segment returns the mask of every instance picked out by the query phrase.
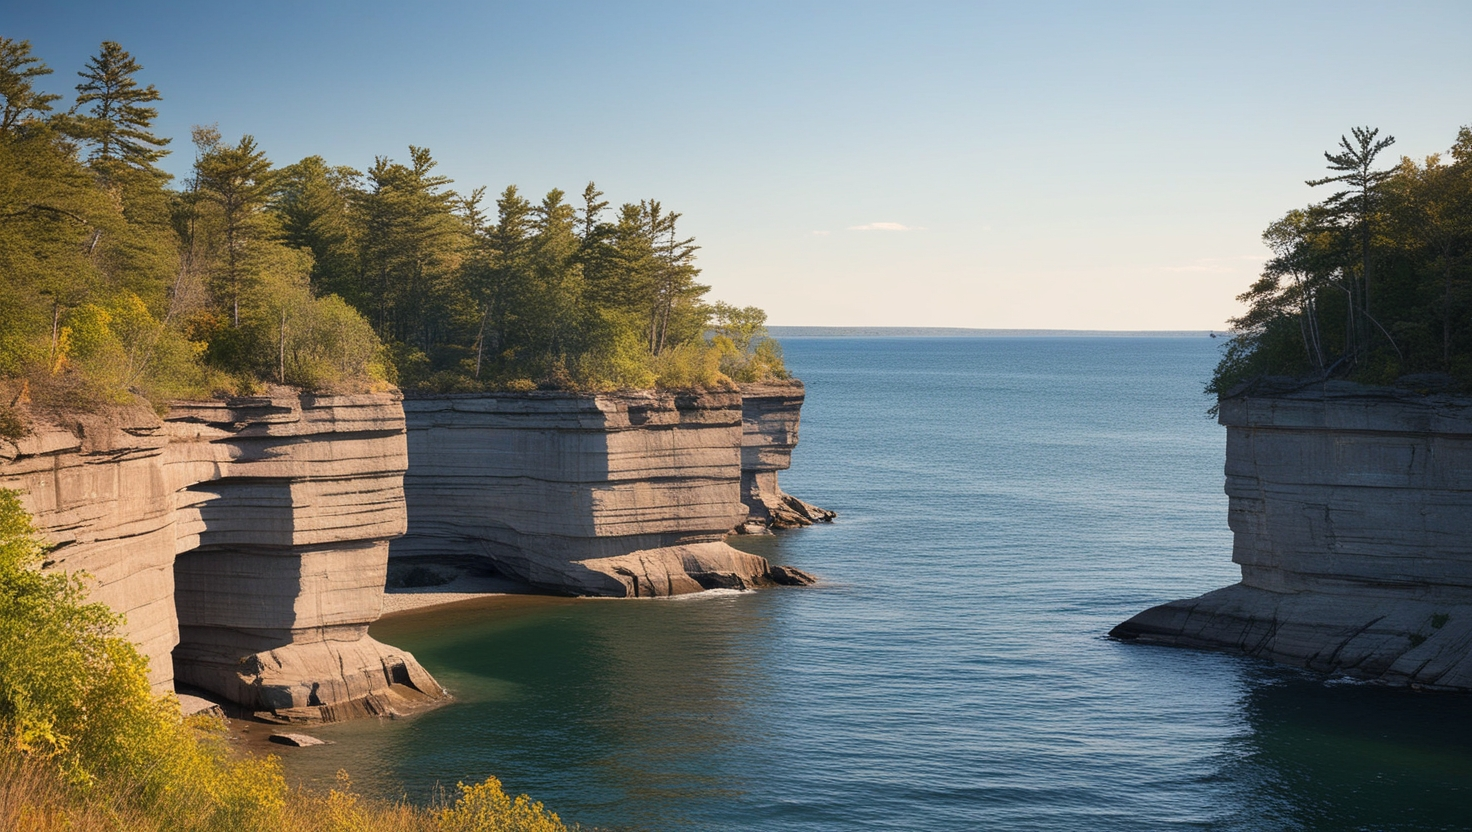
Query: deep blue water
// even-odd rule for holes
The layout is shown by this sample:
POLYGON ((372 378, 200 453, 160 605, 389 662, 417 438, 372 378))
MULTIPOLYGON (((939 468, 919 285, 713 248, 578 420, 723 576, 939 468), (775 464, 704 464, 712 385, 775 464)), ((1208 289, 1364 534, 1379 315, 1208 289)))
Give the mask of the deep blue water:
POLYGON ((329 726, 320 733, 340 744, 292 753, 289 771, 319 781, 344 766, 360 787, 426 799, 436 786, 495 775, 576 822, 609 830, 938 829, 1053 830, 1472 829, 1472 700, 1332 682, 1231 656, 1111 642, 1108 628, 1145 607, 1234 582, 1222 484, 1224 431, 1206 417, 1202 387, 1216 359, 1215 341, 1203 338, 790 339, 785 344, 789 367, 809 385, 799 447, 783 488, 841 514, 836 524, 737 543, 823 577, 820 587, 636 601, 521 598, 481 608, 392 619, 373 627, 376 637, 411 650, 458 698, 451 706, 406 721, 329 726))

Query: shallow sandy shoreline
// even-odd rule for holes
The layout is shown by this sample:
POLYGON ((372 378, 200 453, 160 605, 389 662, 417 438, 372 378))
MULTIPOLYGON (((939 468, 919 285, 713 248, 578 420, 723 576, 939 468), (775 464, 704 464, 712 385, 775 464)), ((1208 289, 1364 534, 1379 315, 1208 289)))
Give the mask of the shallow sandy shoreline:
POLYGON ((536 594, 529 585, 497 575, 462 571, 452 580, 439 586, 408 588, 390 588, 385 590, 382 605, 382 618, 433 607, 498 596, 536 594))

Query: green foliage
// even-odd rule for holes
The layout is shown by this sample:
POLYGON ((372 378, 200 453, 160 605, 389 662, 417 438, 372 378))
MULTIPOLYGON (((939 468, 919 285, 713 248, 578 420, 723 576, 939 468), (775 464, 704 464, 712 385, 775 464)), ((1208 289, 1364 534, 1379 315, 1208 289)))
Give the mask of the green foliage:
POLYGON ((105 784, 127 782, 130 802, 148 806, 156 816, 184 829, 203 817, 260 827, 249 821, 279 808, 279 773, 273 760, 229 759, 220 740, 197 737, 194 728, 180 719, 174 701, 153 696, 148 681, 146 660, 125 640, 113 634, 118 617, 101 604, 87 602, 82 577, 38 569, 44 550, 14 492, 0 490, 0 750, 49 763, 61 781, 85 795, 105 784))
POLYGON ((234 146, 213 143, 204 146, 195 166, 195 180, 200 206, 215 209, 202 217, 206 229, 214 230, 212 274, 216 296, 229 302, 233 325, 240 326, 241 296, 253 290, 262 277, 263 260, 270 264, 277 255, 272 242, 276 229, 271 215, 265 210, 272 196, 275 178, 264 152, 257 147, 252 136, 246 135, 234 146))
POLYGON ((575 206, 556 188, 534 203, 509 186, 489 211, 482 188, 458 195, 427 148, 411 146, 406 163, 380 156, 365 174, 312 156, 278 171, 249 134, 227 143, 215 127, 194 127, 195 167, 177 191, 154 165, 168 141, 150 133, 159 93, 136 80, 142 66, 111 40, 86 66, 75 105, 65 114, 51 112, 57 97, 34 86, 50 72, 23 41, 0 39, 0 87, 5 107, 0 125, 0 379, 21 379, 33 394, 67 406, 144 396, 162 409, 169 399, 257 389, 265 381, 323 390, 381 389, 390 384, 430 391, 542 388, 592 390, 656 385, 712 387, 785 375, 778 346, 764 336, 760 309, 705 304, 694 240, 679 232, 680 215, 651 200, 627 203, 615 210, 591 182, 575 206))
POLYGON ((99 54, 90 59, 85 70, 79 74, 85 80, 77 86, 76 110, 87 106, 86 116, 69 116, 69 132, 92 146, 91 161, 102 166, 117 163, 138 168, 149 168, 168 152, 162 149, 170 140, 154 136, 149 130, 158 110, 146 105, 161 98, 153 85, 141 88, 133 76, 143 68, 114 41, 103 41, 99 54))
POLYGON ((745 383, 788 378, 779 344, 768 336, 765 327, 766 313, 757 307, 738 308, 719 301, 711 309, 710 327, 713 334, 712 342, 722 350, 721 371, 734 381, 745 383))
POLYGON ((258 250, 252 268, 255 278, 242 299, 240 326, 222 328, 213 336, 210 346, 214 365, 251 378, 260 378, 315 391, 338 392, 387 389, 388 375, 385 352, 368 322, 337 296, 316 297, 308 284, 312 258, 304 251, 275 246, 258 250))
POLYGON ((721 339, 711 344, 688 342, 669 348, 653 358, 652 368, 656 375, 656 386, 668 389, 700 388, 705 389, 732 389, 734 385, 731 379, 721 372, 722 361, 734 352, 729 342, 721 339))
POLYGON ((8 134, 51 111, 52 105, 61 96, 37 91, 34 86, 35 78, 51 74, 52 70, 31 54, 30 42, 0 37, 0 96, 4 102, 0 112, 0 134, 8 134))
POLYGON ((1378 131, 1360 127, 1341 141, 1341 153, 1325 153, 1334 176, 1308 183, 1315 186, 1339 181, 1348 187, 1322 202, 1290 212, 1263 233, 1273 254, 1259 279, 1240 298, 1249 309, 1232 322, 1235 330, 1207 390, 1222 395, 1241 383, 1260 376, 1345 377, 1365 383, 1385 385, 1407 374, 1440 373, 1464 387, 1472 387, 1472 131, 1464 127, 1447 157, 1433 155, 1421 163, 1405 158, 1394 168, 1375 170, 1375 159, 1394 139, 1378 137, 1378 131))
POLYGON ((0 439, 15 440, 23 437, 31 433, 28 423, 15 408, 0 403, 0 439))
POLYGON ((273 207, 280 219, 282 243, 291 248, 310 250, 313 259, 311 283, 319 293, 345 296, 357 289, 357 252, 361 242, 361 231, 353 213, 353 201, 359 197, 362 174, 350 167, 331 167, 319 156, 312 156, 280 170, 277 179, 278 189, 273 207))
POLYGON ((442 330, 454 311, 446 307, 461 296, 452 284, 459 278, 459 269, 468 238, 464 223, 453 213, 458 197, 449 187, 451 180, 432 172, 436 164, 427 148, 411 147, 408 166, 380 156, 367 172, 368 190, 357 197, 362 225, 360 256, 363 277, 357 290, 349 293, 386 342, 404 342, 427 352, 442 341, 442 330))

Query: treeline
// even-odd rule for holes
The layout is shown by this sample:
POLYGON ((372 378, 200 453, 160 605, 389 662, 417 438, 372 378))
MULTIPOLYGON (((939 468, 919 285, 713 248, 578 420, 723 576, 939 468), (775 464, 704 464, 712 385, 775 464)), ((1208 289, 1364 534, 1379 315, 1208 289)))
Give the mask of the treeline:
POLYGON ((1380 166, 1379 158, 1395 139, 1370 128, 1357 128, 1326 156, 1330 175, 1307 183, 1313 187, 1332 186, 1336 189, 1323 201, 1290 211, 1266 230, 1263 238, 1273 253, 1260 277, 1239 299, 1250 305, 1246 313, 1232 322, 1235 332, 1207 390, 1221 395, 1243 382, 1266 375, 1347 379, 1382 385, 1414 373, 1427 386, 1472 389, 1472 129, 1462 128, 1448 153, 1433 155, 1420 162, 1404 157, 1395 166, 1380 166))
POLYGON ((37 83, 52 72, 23 41, 0 38, 0 377, 21 388, 13 395, 79 400, 140 394, 153 401, 251 390, 268 381, 321 390, 377 389, 393 384, 432 392, 507 389, 713 386, 785 375, 777 345, 765 336, 761 310, 708 303, 694 258, 699 247, 679 230, 680 215, 650 199, 613 208, 591 182, 575 205, 558 189, 534 203, 509 186, 491 205, 483 188, 457 193, 426 148, 412 147, 403 162, 381 157, 365 172, 313 157, 278 168, 249 135, 228 141, 212 126, 193 129, 193 171, 181 184, 158 167, 171 142, 152 132, 159 92, 135 79, 142 67, 116 43, 106 42, 82 71, 69 109, 37 83))

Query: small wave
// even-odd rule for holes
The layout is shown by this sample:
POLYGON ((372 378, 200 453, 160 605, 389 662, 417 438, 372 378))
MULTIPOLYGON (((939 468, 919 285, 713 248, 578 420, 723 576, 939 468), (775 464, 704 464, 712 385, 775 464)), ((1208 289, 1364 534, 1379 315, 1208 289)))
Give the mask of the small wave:
POLYGON ((722 588, 717 588, 693 593, 665 596, 656 600, 679 601, 686 601, 745 595, 754 590, 722 588))
POLYGON ((1337 675, 1326 679, 1322 682, 1326 686, 1371 686, 1375 684, 1372 680, 1361 679, 1342 675, 1337 675))

